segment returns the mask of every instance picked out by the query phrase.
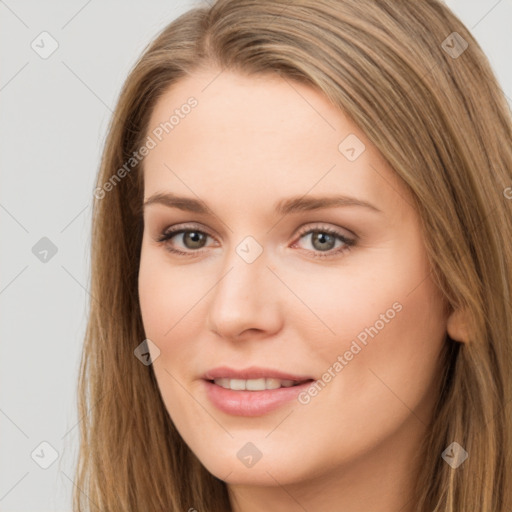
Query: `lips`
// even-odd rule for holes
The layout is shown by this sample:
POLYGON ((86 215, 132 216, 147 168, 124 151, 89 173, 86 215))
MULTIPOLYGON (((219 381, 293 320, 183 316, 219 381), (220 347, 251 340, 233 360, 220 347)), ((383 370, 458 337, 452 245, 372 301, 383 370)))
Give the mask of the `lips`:
POLYGON ((275 370, 257 367, 253 367, 241 370, 236 370, 226 367, 218 367, 207 372, 203 377, 205 393, 214 406, 227 414, 235 416, 261 416, 296 399, 297 395, 308 387, 314 379, 305 375, 296 375, 275 370))

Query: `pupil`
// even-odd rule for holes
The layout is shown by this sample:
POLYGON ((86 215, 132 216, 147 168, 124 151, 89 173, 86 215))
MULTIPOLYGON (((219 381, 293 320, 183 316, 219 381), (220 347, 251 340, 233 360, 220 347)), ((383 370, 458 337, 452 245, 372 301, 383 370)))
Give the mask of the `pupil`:
POLYGON ((191 231, 193 232, 188 232, 185 234, 185 238, 186 242, 187 240, 191 241, 191 244, 186 243, 187 246, 191 245, 192 246, 187 248, 197 248, 202 246, 202 242, 204 242, 204 237, 202 233, 195 232, 191 231))
POLYGON ((328 234, 320 232, 315 232, 315 235, 313 239, 313 244, 315 247, 315 242, 319 242, 321 246, 316 248, 323 249, 330 249, 335 238, 328 234), (322 244, 326 244, 327 242, 328 247, 326 247, 322 244))

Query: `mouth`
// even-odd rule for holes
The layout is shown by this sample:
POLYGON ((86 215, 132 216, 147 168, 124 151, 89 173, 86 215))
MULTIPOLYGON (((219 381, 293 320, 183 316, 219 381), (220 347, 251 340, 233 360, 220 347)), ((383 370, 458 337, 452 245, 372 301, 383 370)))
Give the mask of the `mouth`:
POLYGON ((273 390, 283 388, 288 388, 298 386, 307 382, 312 382, 313 379, 298 380, 288 379, 280 379, 267 377, 252 379, 234 379, 223 377, 225 378, 218 378, 209 380, 207 381, 225 389, 229 389, 235 391, 256 391, 273 390))
POLYGON ((299 393, 303 392, 315 379, 308 376, 293 375, 279 371, 254 367, 244 370, 235 370, 225 367, 213 369, 203 376, 204 388, 207 397, 215 407, 226 414, 234 416, 261 416, 294 401, 299 393))

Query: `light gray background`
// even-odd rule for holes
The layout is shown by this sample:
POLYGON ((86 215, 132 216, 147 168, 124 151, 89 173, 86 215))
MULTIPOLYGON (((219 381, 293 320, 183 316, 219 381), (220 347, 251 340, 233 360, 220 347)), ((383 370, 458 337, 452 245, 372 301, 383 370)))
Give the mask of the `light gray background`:
MULTIPOLYGON (((77 373, 89 299, 87 288, 89 278, 90 222, 93 187, 107 126, 123 81, 131 67, 150 40, 171 20, 202 2, 161 0, 151 2, 82 0, 48 2, 0 0, 0 97, 2 113, 0 119, 0 219, 2 231, 0 289, 1 324, 0 367, 0 512, 70 511, 74 467, 78 444, 78 422, 75 401, 77 373), (58 48, 48 59, 42 59, 30 46, 42 31, 48 31, 58 43, 58 48), (58 252, 44 264, 33 254, 32 247, 43 237, 50 238, 58 252), (58 459, 47 469, 42 469, 33 459, 43 462, 51 457, 51 449, 40 445, 45 440, 58 452, 58 459)), ((512 72, 510 52, 512 45, 512 0, 450 0, 446 2, 470 29, 487 54, 512 107, 512 72)))

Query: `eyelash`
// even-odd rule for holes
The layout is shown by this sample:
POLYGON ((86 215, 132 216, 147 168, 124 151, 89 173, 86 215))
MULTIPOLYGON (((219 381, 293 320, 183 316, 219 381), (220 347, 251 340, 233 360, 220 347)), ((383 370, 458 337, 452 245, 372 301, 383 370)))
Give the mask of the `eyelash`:
MULTIPOLYGON (((335 229, 325 226, 317 226, 313 228, 304 228, 299 231, 297 240, 300 240, 303 236, 317 232, 330 235, 343 242, 344 246, 324 252, 318 251, 313 251, 313 257, 320 258, 328 258, 336 256, 342 253, 349 252, 356 243, 356 240, 348 238, 335 229)), ((193 226, 188 225, 164 230, 156 241, 160 243, 165 243, 175 236, 179 234, 190 232, 197 232, 213 238, 210 234, 193 226)), ((169 252, 188 257, 197 257, 203 250, 190 250, 191 252, 182 251, 171 247, 170 244, 166 244, 166 248, 169 252)))

